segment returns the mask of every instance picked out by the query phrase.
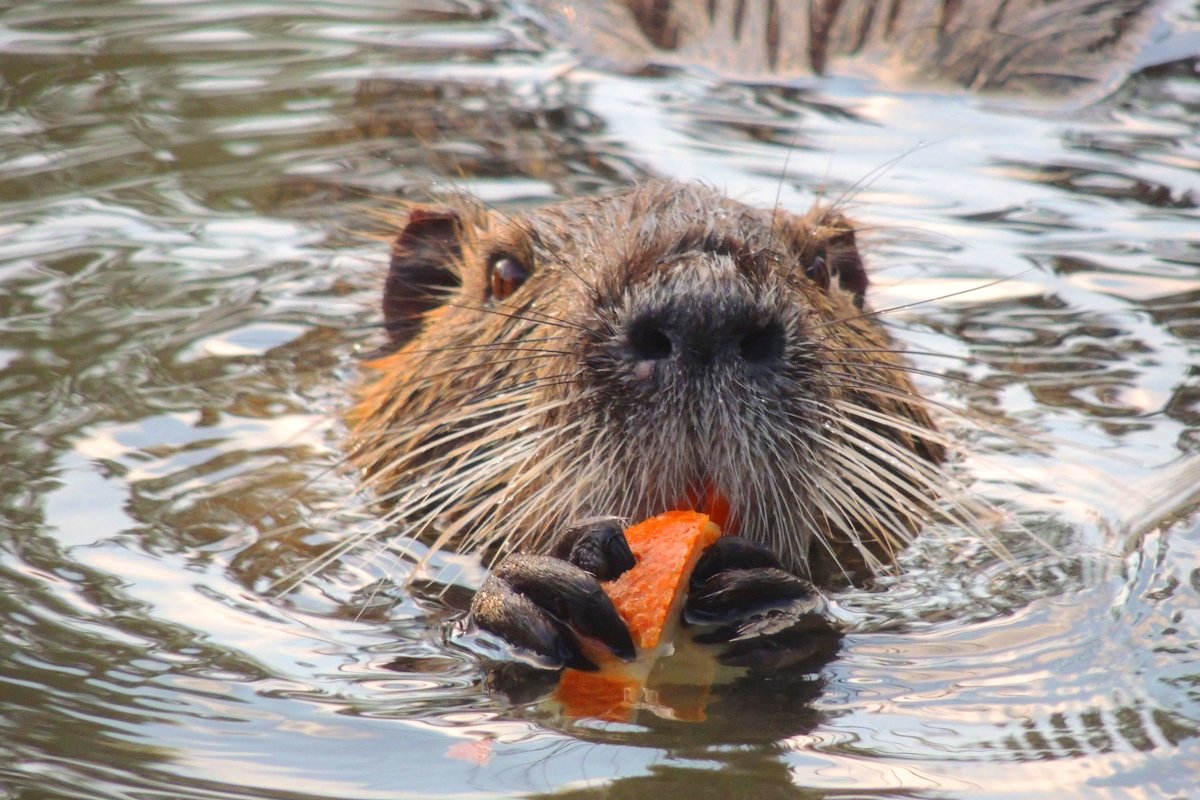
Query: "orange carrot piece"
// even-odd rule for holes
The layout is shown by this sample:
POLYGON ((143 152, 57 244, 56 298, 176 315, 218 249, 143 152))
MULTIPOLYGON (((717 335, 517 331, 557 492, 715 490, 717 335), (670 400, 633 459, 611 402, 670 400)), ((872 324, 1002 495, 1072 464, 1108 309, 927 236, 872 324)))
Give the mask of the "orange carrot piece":
POLYGON ((628 625, 636 646, 643 651, 658 646, 670 612, 685 591, 690 572, 701 552, 720 536, 720 529, 710 522, 707 515, 691 511, 670 511, 627 528, 626 537, 636 561, 635 566, 615 580, 603 585, 618 612, 628 625))
MULTIPOLYGON (((635 566, 617 579, 603 584, 619 614, 626 622, 638 651, 638 660, 630 664, 621 663, 601 647, 585 642, 585 650, 601 667, 599 672, 588 673, 567 669, 561 677, 555 697, 569 716, 625 721, 632 717, 635 707, 647 692, 646 682, 664 646, 673 638, 691 572, 701 553, 721 535, 720 529, 704 514, 692 511, 671 511, 627 528, 626 537, 636 561, 635 566)), ((681 696, 682 702, 658 709, 655 713, 680 719, 703 720, 703 707, 708 695, 707 686, 681 696)))

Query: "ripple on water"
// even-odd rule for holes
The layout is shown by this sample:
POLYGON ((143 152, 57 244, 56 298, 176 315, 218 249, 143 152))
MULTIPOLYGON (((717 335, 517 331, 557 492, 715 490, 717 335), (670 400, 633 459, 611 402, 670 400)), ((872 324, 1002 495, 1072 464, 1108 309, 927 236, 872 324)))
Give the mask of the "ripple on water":
MULTIPOLYGON (((1195 457, 1200 448, 1200 241, 1197 237, 1198 100, 1194 54, 1139 74, 1112 96, 1065 116, 935 90, 898 90, 851 72, 791 87, 726 84, 698 74, 571 69, 500 2, 149 4, 25 2, 0 18, 0 394, 0 783, 17 796, 328 797, 598 795, 950 797, 1189 796, 1199 767, 1200 563, 1195 457), (923 388, 965 416, 948 422, 970 451, 955 468, 966 489, 994 502, 1009 561, 945 524, 930 531, 887 579, 836 598, 850 634, 819 680, 783 672, 717 693, 705 723, 566 721, 531 698, 487 691, 477 656, 454 645, 447 626, 482 571, 469 559, 438 562, 455 590, 403 582, 423 549, 380 531, 377 511, 341 462, 339 409, 357 349, 370 350, 383 246, 358 234, 380 227, 366 212, 458 185, 504 207, 623 185, 645 174, 707 179, 753 202, 804 208, 817 196, 838 201, 867 224, 880 306, 915 356, 923 388), (337 546, 359 536, 364 545, 342 556, 337 546)), ((1194 9, 1171 8, 1178 38, 1196 25, 1194 9)))

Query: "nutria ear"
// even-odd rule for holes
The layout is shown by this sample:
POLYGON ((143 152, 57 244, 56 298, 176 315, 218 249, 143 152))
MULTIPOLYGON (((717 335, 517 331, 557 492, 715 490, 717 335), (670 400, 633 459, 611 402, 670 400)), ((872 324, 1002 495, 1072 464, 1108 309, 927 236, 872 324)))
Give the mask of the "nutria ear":
POLYGON ((382 307, 386 330, 392 346, 400 346, 415 334, 419 328, 424 314, 442 303, 448 291, 458 287, 461 282, 455 266, 462 254, 460 217, 456 212, 442 209, 415 208, 409 214, 406 224, 393 243, 391 260, 384 288, 382 307))
POLYGON ((789 225, 800 262, 809 278, 827 291, 835 281, 839 289, 850 294, 856 307, 863 309, 869 281, 857 244, 854 224, 842 215, 819 205, 804 218, 792 217, 789 225))
POLYGON ((826 265, 831 277, 836 279, 840 288, 853 296, 855 306, 861 310, 864 306, 865 297, 869 282, 868 276, 856 243, 855 232, 852 224, 839 215, 827 221, 832 233, 821 242, 826 265))

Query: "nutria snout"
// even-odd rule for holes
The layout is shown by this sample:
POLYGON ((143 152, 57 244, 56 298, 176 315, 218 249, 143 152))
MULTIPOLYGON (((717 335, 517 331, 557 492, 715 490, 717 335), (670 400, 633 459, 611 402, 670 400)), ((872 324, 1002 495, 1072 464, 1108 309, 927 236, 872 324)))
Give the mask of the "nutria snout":
POLYGON ((702 393, 735 376, 747 381, 769 383, 786 364, 785 353, 797 325, 785 304, 753 297, 750 281, 739 276, 735 259, 689 257, 687 274, 674 274, 654 285, 632 287, 622 308, 614 309, 619 335, 609 340, 600 339, 583 359, 589 374, 599 383, 607 383, 611 391, 625 391, 639 395, 675 391, 686 395, 702 393))

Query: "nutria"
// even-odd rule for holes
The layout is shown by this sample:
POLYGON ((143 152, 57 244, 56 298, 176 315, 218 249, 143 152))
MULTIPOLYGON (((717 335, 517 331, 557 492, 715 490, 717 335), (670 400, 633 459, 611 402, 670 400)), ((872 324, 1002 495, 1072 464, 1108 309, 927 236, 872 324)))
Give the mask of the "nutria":
POLYGON ((403 530, 436 546, 478 553, 495 563, 513 553, 548 553, 584 517, 637 519, 714 496, 729 504, 729 527, 777 556, 780 568, 822 584, 884 565, 921 525, 946 482, 939 469, 945 448, 899 352, 866 302, 868 282, 852 224, 834 208, 819 205, 803 216, 749 207, 700 184, 652 181, 615 194, 567 201, 524 213, 500 213, 466 197, 442 207, 411 207, 394 244, 382 302, 388 351, 370 362, 371 377, 350 414, 354 458, 389 505, 388 516, 403 530))

